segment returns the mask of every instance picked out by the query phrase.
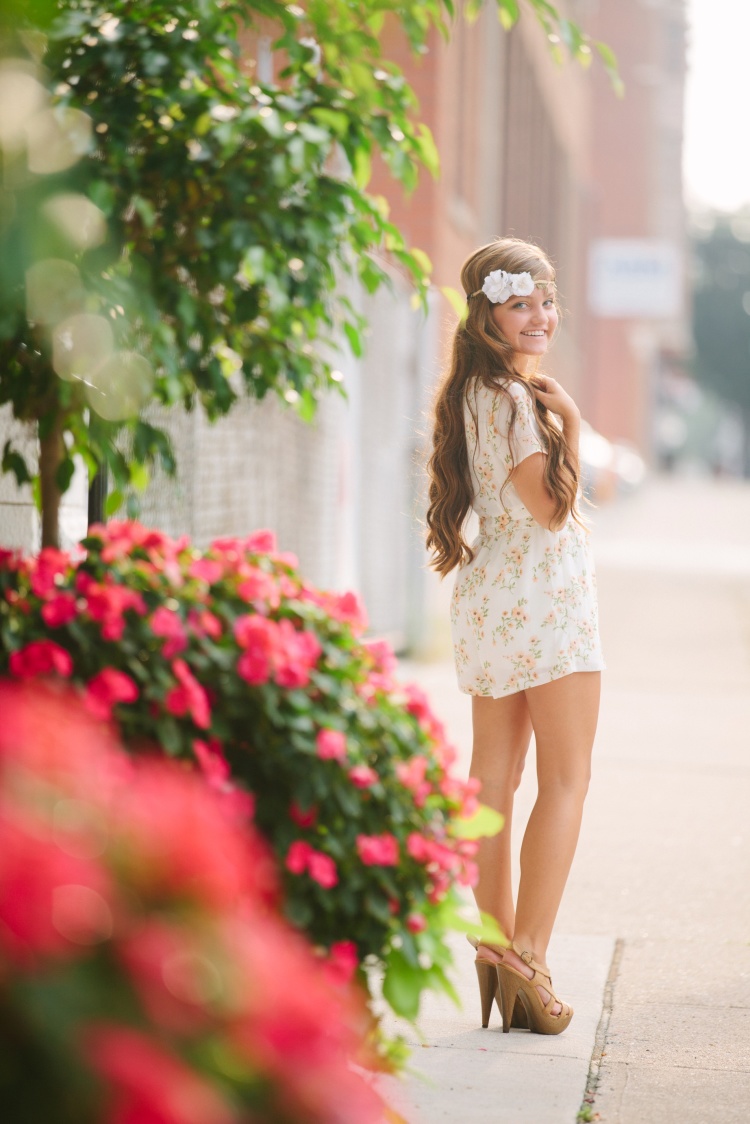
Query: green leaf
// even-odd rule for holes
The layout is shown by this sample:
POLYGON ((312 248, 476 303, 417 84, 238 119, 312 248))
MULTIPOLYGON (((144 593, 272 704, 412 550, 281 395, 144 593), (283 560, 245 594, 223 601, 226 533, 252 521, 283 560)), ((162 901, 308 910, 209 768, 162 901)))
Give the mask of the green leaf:
POLYGON ((441 286, 440 291, 447 299, 462 322, 465 320, 468 314, 468 305, 466 297, 454 288, 447 286, 441 286))
POLYGON ((420 158, 431 173, 436 179, 439 175, 440 169, 440 159, 438 150, 432 133, 426 124, 420 123, 418 127, 418 149, 420 158))
POLYGON ((348 115, 340 111, 321 106, 313 108, 310 115, 312 119, 319 122, 342 139, 347 134, 350 124, 350 119, 348 115))
POLYGON ((362 146, 357 148, 354 156, 353 165, 353 176, 356 186, 361 190, 365 189, 371 178, 372 168, 370 153, 365 147, 362 146))
POLYGON ((428 255, 423 251, 417 248, 414 248, 410 251, 412 256, 417 262, 425 275, 429 276, 432 271, 432 262, 428 255))
POLYGON ((116 194, 114 188, 108 182, 101 180, 96 180, 89 184, 87 189, 89 197, 94 204, 107 216, 111 215, 114 209, 116 201, 116 194))
POLYGON ((605 43, 597 40, 594 45, 608 72, 613 89, 615 93, 618 97, 623 97, 625 92, 625 85, 619 73, 618 64, 616 56, 612 49, 605 43))
POLYGON ((60 492, 63 494, 68 490, 74 474, 75 468, 74 462, 70 457, 66 457, 58 466, 55 473, 55 482, 60 492))
POLYGON ((32 478, 24 459, 19 453, 11 449, 11 443, 9 439, 4 446, 2 460, 2 469, 3 473, 13 473, 19 486, 30 483, 32 478))
POLYGON ((504 817, 498 812, 486 805, 481 805, 471 817, 457 820, 452 824, 451 833, 454 837, 464 839, 475 839, 487 836, 493 836, 503 829, 504 817))
POLYGON ((484 0, 466 0, 464 8, 464 16, 468 23, 474 23, 480 14, 482 9, 484 6, 484 0))
POLYGON ((401 952, 396 949, 389 953, 386 963, 386 970, 383 986, 383 996, 397 1014, 412 1021, 416 1019, 419 1011, 420 996, 423 985, 423 971, 419 968, 412 967, 401 952))
POLYGON ((129 465, 130 475, 130 481, 132 485, 137 491, 142 492, 147 488, 150 480, 150 474, 147 466, 141 463, 133 462, 129 465))
POLYGON ((152 204, 146 199, 139 195, 134 195, 131 200, 132 205, 144 224, 148 229, 152 229, 155 225, 156 221, 156 211, 152 204))
POLYGON ((495 918, 487 913, 480 911, 480 922, 479 926, 473 925, 466 930, 474 934, 479 940, 488 942, 491 944, 498 944, 504 947, 508 946, 509 940, 507 936, 500 928, 495 918))
POLYGON ((507 31, 511 29, 519 19, 520 12, 517 0, 498 0, 498 16, 503 27, 507 31))
POLYGON ((355 357, 360 358, 363 354, 363 343, 361 335, 354 325, 352 325, 349 321, 345 321, 343 326, 351 349, 355 357))
POLYGON ((107 497, 105 503, 105 515, 109 517, 113 516, 125 502, 125 496, 120 490, 113 490, 107 497))

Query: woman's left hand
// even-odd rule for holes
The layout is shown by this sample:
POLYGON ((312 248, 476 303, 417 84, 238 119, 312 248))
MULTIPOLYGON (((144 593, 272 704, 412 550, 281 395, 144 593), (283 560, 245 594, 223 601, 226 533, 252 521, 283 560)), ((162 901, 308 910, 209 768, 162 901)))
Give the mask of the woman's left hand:
POLYGON ((535 375, 530 380, 530 384, 537 400, 549 410, 561 417, 564 421, 580 418, 580 410, 573 399, 556 380, 546 375, 535 375))

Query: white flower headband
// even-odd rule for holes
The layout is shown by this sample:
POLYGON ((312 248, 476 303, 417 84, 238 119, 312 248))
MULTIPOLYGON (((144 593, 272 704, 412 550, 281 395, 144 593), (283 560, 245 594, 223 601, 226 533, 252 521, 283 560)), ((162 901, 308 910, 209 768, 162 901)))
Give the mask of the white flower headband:
POLYGON ((496 270, 489 273, 485 278, 481 289, 469 294, 469 298, 478 295, 483 291, 492 303, 504 303, 512 296, 527 296, 531 294, 536 286, 546 287, 553 282, 547 281, 534 281, 529 271, 515 274, 500 270, 496 270))

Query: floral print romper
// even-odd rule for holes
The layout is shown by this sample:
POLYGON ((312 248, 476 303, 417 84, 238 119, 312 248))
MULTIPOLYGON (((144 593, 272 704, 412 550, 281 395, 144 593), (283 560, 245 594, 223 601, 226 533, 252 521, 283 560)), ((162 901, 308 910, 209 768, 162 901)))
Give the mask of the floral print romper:
POLYGON ((605 669, 599 637, 595 571, 588 544, 589 532, 570 517, 559 531, 546 530, 530 515, 510 482, 500 498, 501 489, 511 469, 510 441, 515 464, 546 447, 527 392, 519 383, 509 380, 506 386, 518 406, 513 431, 509 434, 510 404, 506 396, 476 381, 470 391, 477 419, 476 425, 468 404, 464 403, 465 432, 474 493, 473 508, 479 518, 479 534, 471 544, 475 559, 457 569, 451 604, 451 628, 459 689, 465 693, 497 698, 548 682, 573 672, 605 669))

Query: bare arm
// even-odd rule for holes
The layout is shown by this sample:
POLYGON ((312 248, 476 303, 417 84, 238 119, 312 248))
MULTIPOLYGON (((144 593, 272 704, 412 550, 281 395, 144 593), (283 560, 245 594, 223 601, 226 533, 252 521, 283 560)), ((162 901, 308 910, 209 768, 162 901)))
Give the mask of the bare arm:
MULTIPOLYGON (((521 501, 535 520, 546 529, 556 530, 560 527, 552 525, 556 504, 546 485, 544 477, 546 454, 539 452, 527 457, 514 468, 510 476, 521 501)), ((578 464, 580 429, 580 413, 574 401, 555 380, 546 376, 539 378, 534 386, 535 395, 540 402, 561 418, 562 427, 572 456, 578 464)))

